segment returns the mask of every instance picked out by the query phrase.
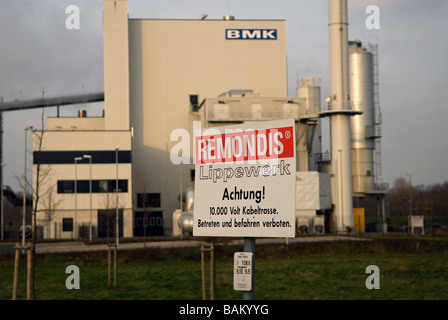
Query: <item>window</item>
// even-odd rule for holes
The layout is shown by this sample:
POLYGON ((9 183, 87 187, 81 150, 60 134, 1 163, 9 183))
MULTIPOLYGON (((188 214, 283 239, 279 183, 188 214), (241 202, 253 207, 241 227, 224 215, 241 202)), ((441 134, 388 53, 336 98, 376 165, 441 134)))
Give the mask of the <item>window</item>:
MULTIPOLYGON (((118 192, 126 192, 128 191, 128 187, 127 180, 118 180, 118 192)), ((113 191, 116 192, 116 187, 115 189, 116 184, 116 180, 113 180, 112 184, 113 186, 113 191)))
POLYGON ((70 232, 73 231, 73 218, 63 218, 62 221, 62 231, 66 231, 70 232))
MULTIPOLYGON (((116 180, 92 180, 92 193, 99 193, 116 192, 116 180)), ((61 194, 62 193, 75 193, 75 180, 59 180, 57 183, 57 192, 61 194)), ((76 193, 90 193, 90 180, 77 180, 76 182, 77 188, 76 193)), ((128 180, 118 180, 118 192, 128 192, 128 180)))
MULTIPOLYGON (((97 192, 101 193, 108 192, 116 192, 116 180, 99 180, 95 181, 95 179, 92 183, 92 188, 94 191, 92 192, 97 192)), ((128 181, 126 180, 118 180, 118 192, 127 192, 128 190, 128 181)))
POLYGON ((77 190, 76 188, 77 193, 89 193, 90 183, 90 181, 88 180, 78 180, 76 184, 77 190))
POLYGON ((57 186, 57 192, 60 193, 74 193, 74 181, 58 181, 57 186))
POLYGON ((98 192, 112 192, 112 187, 110 181, 111 180, 99 180, 97 183, 98 186, 97 191, 98 192))
POLYGON ((157 208, 161 207, 161 200, 160 193, 138 193, 137 196, 137 207, 140 208, 157 208))
POLYGON ((199 109, 199 104, 198 102, 199 96, 195 94, 191 95, 190 96, 190 104, 193 112, 197 112, 199 109))

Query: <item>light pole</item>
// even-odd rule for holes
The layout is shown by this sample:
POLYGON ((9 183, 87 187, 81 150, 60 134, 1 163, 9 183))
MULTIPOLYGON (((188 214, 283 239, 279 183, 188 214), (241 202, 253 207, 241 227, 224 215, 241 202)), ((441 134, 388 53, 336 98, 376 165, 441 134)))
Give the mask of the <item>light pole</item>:
POLYGON ((2 172, 1 177, 1 198, 1 223, 1 240, 4 240, 4 205, 3 188, 3 168, 6 164, 4 163, 0 163, 2 172))
POLYGON ((409 201, 410 205, 410 216, 412 216, 412 189, 411 174, 407 173, 405 175, 409 176, 409 180, 410 196, 410 201, 409 199, 410 203, 409 201))
POLYGON ((119 238, 119 210, 118 199, 119 201, 118 194, 118 153, 119 147, 115 148, 116 154, 116 246, 118 250, 119 238))
POLYGON ((90 171, 90 181, 89 185, 90 203, 90 214, 89 233, 89 241, 92 241, 92 156, 90 155, 83 155, 83 158, 89 159, 90 171))
POLYGON ((24 128, 25 134, 25 142, 24 163, 24 174, 23 193, 23 197, 22 226, 22 248, 25 248, 25 232, 26 226, 25 228, 26 220, 26 187, 27 181, 26 177, 27 165, 27 159, 26 155, 27 151, 27 132, 28 130, 32 130, 33 126, 29 126, 24 128))
POLYGON ((411 227, 411 234, 413 234, 414 228, 413 230, 413 225, 412 208, 412 189, 411 174, 409 173, 404 174, 408 176, 409 176, 409 187, 410 193, 409 197, 410 211, 410 218, 409 216, 411 227))
POLYGON ((76 239, 78 238, 77 225, 77 161, 82 160, 82 157, 76 157, 74 158, 75 168, 75 180, 74 184, 75 196, 75 209, 74 226, 74 238, 76 239))

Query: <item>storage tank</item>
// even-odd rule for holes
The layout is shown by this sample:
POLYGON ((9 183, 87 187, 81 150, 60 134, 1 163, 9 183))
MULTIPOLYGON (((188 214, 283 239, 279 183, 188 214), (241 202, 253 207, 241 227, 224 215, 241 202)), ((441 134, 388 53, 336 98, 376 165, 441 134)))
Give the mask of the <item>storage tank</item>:
POLYGON ((320 110, 320 104, 321 88, 319 84, 319 80, 315 78, 309 77, 302 77, 301 82, 301 86, 297 86, 297 97, 304 98, 306 99, 306 109, 307 113, 311 115, 314 114, 318 114, 320 110))
POLYGON ((192 187, 188 187, 186 190, 186 210, 189 211, 193 211, 194 207, 194 188, 192 187))
POLYGON ((296 165, 297 171, 317 171, 317 166, 316 155, 322 153, 321 134, 321 126, 320 121, 317 121, 317 116, 320 111, 321 98, 320 100, 321 92, 320 82, 318 79, 310 77, 302 77, 301 82, 301 86, 297 86, 297 98, 305 98, 305 118, 302 114, 302 121, 296 128, 296 132, 297 136, 296 141, 297 163, 296 165))
POLYGON ((363 112, 359 115, 354 115, 351 119, 352 145, 351 153, 352 159, 353 193, 364 194, 374 192, 374 164, 375 138, 377 137, 375 124, 374 101, 373 55, 369 50, 365 48, 359 40, 349 42, 350 97, 353 110, 363 112))

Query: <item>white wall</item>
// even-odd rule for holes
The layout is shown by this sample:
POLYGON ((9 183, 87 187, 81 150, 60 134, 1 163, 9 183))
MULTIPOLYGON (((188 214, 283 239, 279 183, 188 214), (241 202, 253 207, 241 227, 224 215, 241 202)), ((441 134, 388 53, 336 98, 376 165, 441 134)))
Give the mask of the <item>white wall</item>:
MULTIPOLYGON (((161 193, 162 208, 164 213, 164 227, 171 229, 172 212, 179 207, 180 181, 179 175, 180 169, 170 162, 169 152, 178 141, 170 141, 170 135, 173 130, 180 128, 188 129, 192 137, 192 122, 194 118, 190 111, 189 94, 199 94, 199 103, 205 98, 216 97, 223 92, 233 89, 251 89, 263 96, 287 97, 287 77, 285 21, 276 20, 254 21, 236 20, 232 21, 216 20, 129 20, 130 80, 130 120, 135 132, 135 192, 145 189, 149 192, 161 193), (277 29, 277 40, 226 40, 226 28, 249 29, 277 29)), ((182 165, 183 191, 187 187, 190 180, 190 171, 194 166, 182 165)))
MULTIPOLYGON (((54 237, 54 222, 61 223, 63 218, 75 218, 75 200, 77 211, 76 218, 78 226, 83 223, 88 224, 90 220, 90 193, 84 193, 69 193, 57 193, 57 181, 62 180, 75 180, 75 166, 73 158, 73 163, 55 164, 41 164, 41 176, 38 209, 38 218, 41 224, 47 224, 51 230, 44 235, 54 237), (50 222, 46 221, 45 214, 50 206, 54 206, 55 211, 50 222)), ((114 151, 117 147, 123 151, 131 151, 131 131, 44 131, 42 151, 85 151, 85 155, 92 151, 114 151)), ((119 192, 119 208, 124 210, 124 237, 132 237, 133 221, 132 163, 118 163, 118 180, 124 179, 128 180, 128 192, 119 192)), ((108 193, 92 193, 92 218, 93 225, 97 225, 97 210, 106 209, 112 209, 116 207, 116 192, 108 193)), ((98 163, 92 162, 92 180, 115 180, 117 176, 117 165, 113 163, 98 163)), ((76 180, 90 180, 90 165, 86 159, 84 163, 76 163, 76 180)), ((33 165, 33 180, 34 190, 36 190, 37 174, 37 165, 33 165)), ((40 132, 34 132, 34 151, 38 150, 38 144, 40 132)), ((71 233, 61 233, 61 238, 71 238, 71 233)))

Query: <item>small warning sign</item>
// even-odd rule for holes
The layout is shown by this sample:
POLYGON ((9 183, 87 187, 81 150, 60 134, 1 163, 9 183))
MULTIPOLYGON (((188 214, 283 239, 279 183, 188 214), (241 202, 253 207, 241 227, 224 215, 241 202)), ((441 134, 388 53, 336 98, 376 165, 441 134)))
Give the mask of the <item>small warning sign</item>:
POLYGON ((234 290, 239 291, 251 291, 252 289, 253 260, 253 254, 250 252, 236 252, 234 255, 234 290))

